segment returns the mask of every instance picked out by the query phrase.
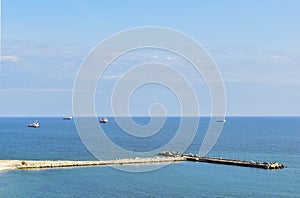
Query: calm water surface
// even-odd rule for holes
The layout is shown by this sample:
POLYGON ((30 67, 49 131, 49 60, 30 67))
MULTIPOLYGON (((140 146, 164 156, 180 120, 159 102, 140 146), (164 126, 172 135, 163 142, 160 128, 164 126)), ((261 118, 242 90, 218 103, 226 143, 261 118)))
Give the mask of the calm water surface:
MULTIPOLYGON (((134 173, 117 170, 111 167, 97 167, 20 171, 0 172, 0 197, 131 197, 135 196, 150 197, 284 197, 300 197, 300 117, 231 117, 228 118, 218 142, 208 156, 261 161, 278 161, 287 165, 286 169, 272 171, 268 170, 191 162, 174 163, 158 170, 144 173, 134 173)), ((95 159, 83 145, 77 132, 73 121, 64 121, 60 118, 38 118, 41 127, 37 129, 28 128, 27 124, 36 118, 0 118, 0 159, 39 159, 90 160, 95 159)), ((104 130, 112 141, 125 149, 140 152, 156 149, 167 143, 176 133, 180 118, 168 118, 164 127, 158 134, 148 138, 137 138, 124 133, 117 125, 111 117, 109 124, 103 126, 104 130)), ((198 131, 187 152, 197 153, 201 144, 209 122, 209 118, 201 118, 198 131)), ((149 118, 135 118, 136 123, 145 124, 149 122, 149 118)), ((142 165, 136 165, 137 169, 142 165)))

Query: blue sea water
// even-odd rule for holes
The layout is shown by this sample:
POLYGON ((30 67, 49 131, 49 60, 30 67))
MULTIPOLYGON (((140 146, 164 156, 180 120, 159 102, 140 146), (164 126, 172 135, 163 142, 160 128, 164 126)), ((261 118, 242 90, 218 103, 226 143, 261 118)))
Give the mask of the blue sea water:
MULTIPOLYGON (((0 197, 263 197, 300 197, 300 117, 229 117, 215 146, 208 155, 216 157, 261 161, 277 161, 285 164, 287 168, 279 170, 270 170, 191 162, 178 162, 154 171, 140 173, 126 172, 109 167, 95 167, 37 170, 31 170, 23 171, 19 170, 0 172, 0 197)), ((60 118, 38 118, 41 127, 37 129, 27 127, 28 123, 36 118, 0 118, 0 159, 81 160, 88 160, 95 159, 84 146, 77 132, 74 121, 65 121, 60 118)), ((123 132, 111 117, 108 124, 102 126, 111 140, 125 149, 136 151, 146 151, 160 147, 169 141, 175 134, 180 118, 168 117, 164 127, 158 134, 146 139, 133 137, 123 132)), ((187 152, 197 153, 201 144, 209 122, 209 118, 201 118, 198 131, 187 152)), ((135 118, 136 123, 149 123, 149 118, 135 118)))

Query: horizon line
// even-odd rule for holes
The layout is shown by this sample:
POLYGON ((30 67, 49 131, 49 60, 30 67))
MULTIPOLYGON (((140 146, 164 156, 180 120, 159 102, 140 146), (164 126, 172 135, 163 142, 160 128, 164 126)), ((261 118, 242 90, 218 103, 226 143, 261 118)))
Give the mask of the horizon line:
MULTIPOLYGON (((30 118, 34 117, 49 118, 63 118, 64 116, 79 117, 95 117, 93 116, 82 116, 64 115, 5 115, 0 115, 0 118, 30 118)), ((158 117, 201 117, 224 117, 222 116, 216 116, 206 115, 196 116, 192 115, 186 116, 175 115, 165 116, 157 116, 141 115, 123 116, 104 115, 104 116, 97 115, 96 117, 111 117, 109 118, 118 117, 158 117)), ((223 116, 227 118, 234 117, 300 117, 300 115, 226 115, 228 116, 223 116)))

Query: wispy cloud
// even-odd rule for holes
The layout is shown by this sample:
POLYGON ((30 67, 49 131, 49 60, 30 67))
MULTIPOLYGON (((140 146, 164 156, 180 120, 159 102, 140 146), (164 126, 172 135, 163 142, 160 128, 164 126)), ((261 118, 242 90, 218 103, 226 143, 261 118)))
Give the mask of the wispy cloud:
POLYGON ((20 59, 20 57, 16 56, 1 56, 1 62, 18 62, 20 59))
POLYGON ((112 79, 117 79, 121 77, 121 75, 105 75, 101 78, 109 80, 112 79))
POLYGON ((80 64, 88 50, 72 44, 58 44, 46 42, 15 40, 3 40, 1 44, 1 83, 2 87, 11 88, 68 88, 72 87, 73 81, 80 64))
POLYGON ((74 90, 72 89, 68 89, 60 88, 54 89, 56 88, 1 88, 0 91, 2 93, 8 93, 25 92, 71 92, 74 90))
POLYGON ((227 82, 234 82, 265 83, 276 83, 274 84, 283 83, 299 83, 300 81, 299 77, 300 73, 300 66, 299 50, 295 49, 284 50, 282 49, 270 49, 260 46, 245 45, 241 46, 215 47, 214 49, 210 50, 215 60, 219 67, 224 80, 227 82))

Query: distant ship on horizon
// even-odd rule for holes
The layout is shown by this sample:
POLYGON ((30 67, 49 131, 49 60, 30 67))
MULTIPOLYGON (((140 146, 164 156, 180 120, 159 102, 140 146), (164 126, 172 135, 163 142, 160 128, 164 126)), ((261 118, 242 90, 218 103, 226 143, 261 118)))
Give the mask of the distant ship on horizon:
POLYGON ((28 127, 38 128, 40 126, 38 121, 37 120, 32 123, 28 124, 28 127))
POLYGON ((70 116, 65 116, 64 115, 63 120, 72 120, 72 117, 70 116))
POLYGON ((102 118, 98 121, 100 121, 100 123, 108 123, 108 119, 106 118, 102 118))

